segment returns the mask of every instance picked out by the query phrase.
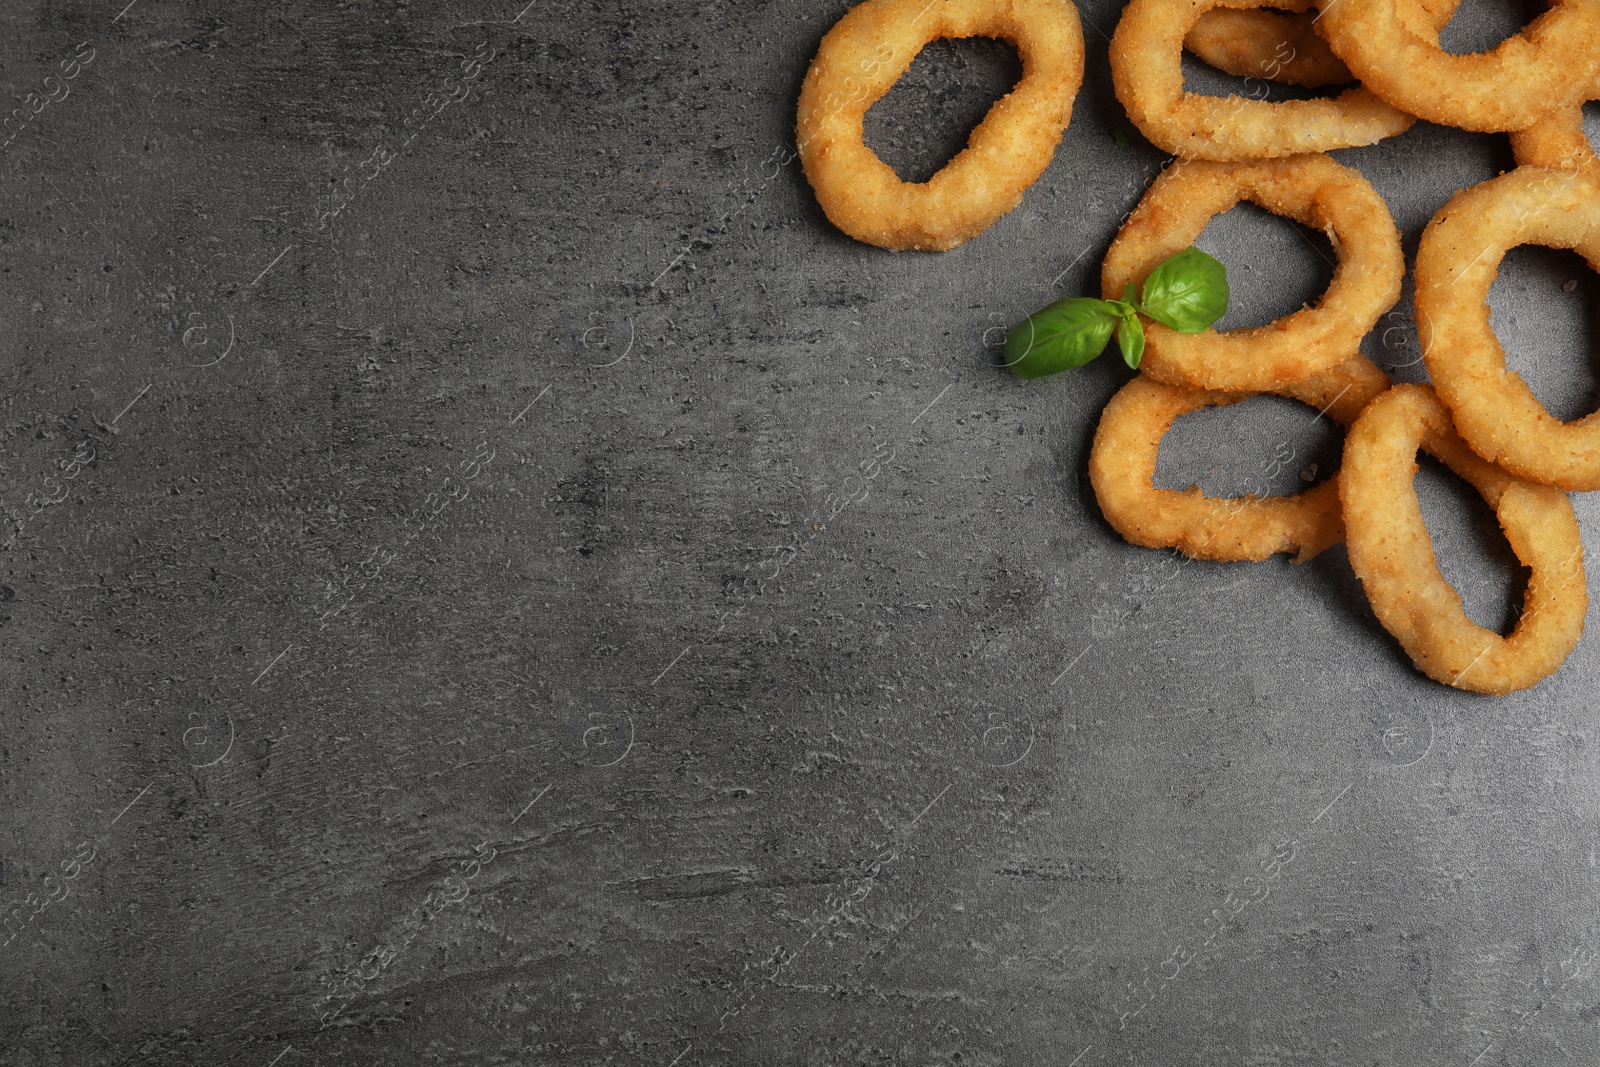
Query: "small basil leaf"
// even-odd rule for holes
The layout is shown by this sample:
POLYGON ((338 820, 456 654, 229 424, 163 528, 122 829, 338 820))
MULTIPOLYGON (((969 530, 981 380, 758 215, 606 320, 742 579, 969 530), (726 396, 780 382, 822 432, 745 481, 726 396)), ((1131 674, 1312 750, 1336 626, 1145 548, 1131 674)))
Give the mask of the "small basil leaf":
POLYGON ((1145 334, 1142 324, 1135 314, 1124 318, 1116 328, 1116 336, 1124 360, 1129 367, 1138 370, 1145 347, 1145 334))
POLYGON ((1220 262, 1197 248, 1190 247, 1165 261, 1150 274, 1144 285, 1141 310, 1155 320, 1179 332, 1196 333, 1206 329, 1227 311, 1229 292, 1225 268, 1220 262))
POLYGON ((1035 378, 1083 365, 1097 357, 1104 349, 1121 318, 1104 301, 1080 297, 1060 300, 1035 313, 1009 331, 1004 348, 1007 366, 1021 378, 1035 378))

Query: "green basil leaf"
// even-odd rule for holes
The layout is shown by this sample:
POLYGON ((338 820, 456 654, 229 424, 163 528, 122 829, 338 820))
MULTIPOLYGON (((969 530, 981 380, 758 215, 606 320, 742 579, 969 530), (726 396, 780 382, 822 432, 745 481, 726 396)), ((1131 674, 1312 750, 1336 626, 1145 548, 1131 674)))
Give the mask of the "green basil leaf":
POLYGON ((1124 318, 1116 328, 1116 336, 1124 360, 1129 367, 1138 370, 1145 347, 1145 334, 1142 324, 1136 315, 1131 315, 1124 318))
POLYGON ((1035 378, 1084 365, 1094 359, 1104 350, 1121 318, 1105 301, 1079 297, 1060 300, 1035 313, 1009 331, 1004 348, 1007 366, 1021 378, 1035 378))
POLYGON ((1209 327, 1227 311, 1229 292, 1225 267, 1217 260, 1197 248, 1191 247, 1166 260, 1151 273, 1144 284, 1141 311, 1162 324, 1183 333, 1198 333, 1209 327))

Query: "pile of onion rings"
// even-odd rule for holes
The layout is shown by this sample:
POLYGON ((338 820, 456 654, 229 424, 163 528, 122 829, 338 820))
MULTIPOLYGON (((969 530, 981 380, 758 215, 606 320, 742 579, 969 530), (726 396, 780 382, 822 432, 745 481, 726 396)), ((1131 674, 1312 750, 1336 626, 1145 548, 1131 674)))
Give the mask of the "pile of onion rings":
MULTIPOLYGON (((1149 140, 1181 157, 1153 185, 1107 253, 1102 288, 1115 293, 1131 273, 1127 245, 1150 245, 1152 256, 1199 233, 1193 221, 1229 204, 1210 185, 1217 169, 1248 189, 1251 169, 1321 135, 1327 108, 1352 108, 1362 89, 1402 114, 1482 132, 1509 131, 1518 170, 1456 195, 1429 225, 1418 252, 1416 305, 1425 361, 1438 390, 1359 381, 1356 411, 1338 419, 1349 430, 1342 469, 1328 481, 1292 497, 1243 498, 1233 503, 1153 487, 1156 445, 1175 417, 1204 405, 1233 402, 1249 391, 1317 390, 1341 346, 1346 356, 1398 293, 1386 273, 1369 289, 1374 306, 1323 298, 1358 336, 1336 335, 1320 354, 1284 320, 1256 330, 1253 350, 1240 350, 1246 331, 1176 337, 1152 325, 1142 375, 1113 398, 1100 422, 1090 460, 1091 480, 1108 521, 1131 542, 1209 559, 1256 559, 1277 551, 1305 558, 1342 539, 1377 616, 1425 674, 1454 687, 1498 695, 1529 687, 1555 670, 1581 637, 1588 599, 1576 518, 1563 490, 1600 490, 1600 415, 1566 424, 1551 417, 1512 372, 1490 328, 1486 294, 1507 249, 1529 243, 1576 250, 1600 271, 1600 164, 1582 129, 1582 103, 1600 95, 1600 0, 1565 0, 1494 51, 1477 57, 1444 54, 1437 39, 1459 0, 1316 0, 1316 15, 1301 3, 1213 0, 1181 5, 1130 0, 1110 55, 1119 97, 1149 140), (1533 572, 1516 628, 1505 637, 1471 624, 1438 568, 1411 484, 1418 449, 1426 450, 1479 490, 1494 509, 1516 555, 1533 572), (1310 87, 1361 82, 1330 101, 1276 103, 1190 96, 1181 92, 1176 41, 1228 73, 1310 87), (1262 147, 1263 132, 1282 124, 1292 131, 1262 147), (1190 175, 1180 196, 1172 172, 1190 175)), ((1344 143, 1365 143, 1374 129, 1364 108, 1344 128, 1344 143)), ((1365 212, 1368 231, 1388 230, 1398 259, 1398 236, 1386 211, 1365 212)), ((1355 255, 1334 224, 1297 219, 1329 233, 1344 263, 1355 255)))
MULTIPOLYGON (((1125 300, 1154 268, 1193 243, 1210 219, 1245 199, 1327 235, 1340 258, 1328 290, 1317 303, 1262 327, 1189 333, 1147 322, 1138 374, 1109 401, 1096 429, 1087 467, 1107 521, 1130 543, 1216 561, 1263 560, 1283 552, 1302 562, 1341 542, 1378 619, 1425 675, 1458 689, 1500 695, 1532 687, 1557 669, 1580 639, 1589 601, 1578 524, 1566 492, 1600 489, 1600 413, 1569 423, 1551 417, 1507 363, 1489 322, 1487 293, 1506 251, 1524 243, 1571 249, 1600 271, 1600 161, 1583 128, 1582 104, 1600 96, 1600 0, 1551 0, 1548 11, 1488 53, 1452 55, 1438 41, 1461 0, 1128 0, 1110 45, 1114 92, 1141 134, 1173 155, 1113 240, 1102 267, 1102 296, 1125 300), (1402 133, 1417 119, 1510 137, 1517 169, 1454 195, 1426 228, 1415 259, 1417 325, 1432 386, 1397 385, 1358 352, 1363 338, 1397 302, 1406 265, 1398 231, 1384 200, 1359 173, 1324 154, 1402 133), (1341 468, 1295 495, 1218 498, 1154 485, 1159 444, 1177 418, 1205 407, 1235 404, 1261 392, 1300 400, 1347 431, 1341 468), (1493 509, 1514 552, 1532 574, 1514 630, 1504 636, 1471 623, 1442 575, 1411 484, 1423 450, 1477 489, 1493 509), (1314 89, 1342 85, 1336 96, 1280 101, 1195 95, 1184 90, 1183 49, 1229 74, 1314 89)), ((853 237, 893 249, 945 250, 970 239, 1012 208, 1047 166, 1065 128, 1084 69, 1079 19, 1069 0, 865 0, 826 36, 801 92, 799 155, 828 218, 853 237), (1010 38, 1023 54, 1024 79, 973 133, 968 149, 925 185, 903 185, 861 141, 862 117, 930 39, 977 34, 1010 38)))

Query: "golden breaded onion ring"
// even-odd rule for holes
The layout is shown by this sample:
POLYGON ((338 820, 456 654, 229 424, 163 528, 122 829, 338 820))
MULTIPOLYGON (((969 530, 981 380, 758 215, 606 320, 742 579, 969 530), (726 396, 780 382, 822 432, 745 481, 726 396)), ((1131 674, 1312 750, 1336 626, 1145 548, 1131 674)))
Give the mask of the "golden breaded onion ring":
POLYGON ((1352 82, 1356 79, 1314 31, 1315 16, 1309 12, 1292 13, 1261 9, 1218 8, 1204 12, 1184 37, 1184 47, 1211 66, 1231 75, 1315 88, 1352 82))
POLYGON ((1416 260, 1416 309, 1423 355, 1438 394, 1451 412, 1459 433, 1477 453, 1522 478, 1577 490, 1600 489, 1600 412, 1568 423, 1551 416, 1520 377, 1506 367, 1504 350, 1492 331, 1487 296, 1507 250, 1527 243, 1575 251, 1600 271, 1600 180, 1575 171, 1523 167, 1458 193, 1440 210, 1423 233, 1416 260))
MULTIPOLYGON (((1600 180, 1600 161, 1583 128, 1583 108, 1581 102, 1541 118, 1531 126, 1509 134, 1515 160, 1520 165, 1581 172, 1593 179, 1600 180)), ((1587 100, 1600 99, 1600 80, 1584 95, 1587 100)))
POLYGON ((867 0, 847 12, 824 37, 802 85, 798 114, 798 148, 804 170, 828 219, 853 238, 894 250, 947 251, 976 236, 1013 208, 1048 165, 1068 123, 1084 67, 1084 44, 1077 10, 1069 0, 867 0), (994 37, 1012 40, 1020 53, 1024 75, 1016 87, 994 105, 969 137, 968 146, 925 184, 905 183, 862 142, 864 113, 891 89, 923 47, 937 38, 994 37))
MULTIPOLYGON (((1409 129, 1414 119, 1361 87, 1352 88, 1334 98, 1275 102, 1257 99, 1198 95, 1185 92, 1181 57, 1184 39, 1203 14, 1217 8, 1253 8, 1266 6, 1269 0, 1129 0, 1113 37, 1110 55, 1115 92, 1134 124, 1156 146, 1185 159, 1229 160, 1269 158, 1371 144, 1409 129)), ((1276 6, 1302 12, 1311 0, 1270 0, 1276 6)))
POLYGON ((1405 265, 1398 232, 1384 201, 1359 173, 1323 155, 1305 155, 1285 159, 1230 163, 1194 162, 1172 166, 1155 180, 1109 248, 1102 269, 1103 296, 1118 300, 1129 284, 1142 285, 1146 275, 1167 258, 1192 245, 1210 219, 1245 200, 1327 234, 1339 258, 1333 279, 1318 303, 1259 327, 1184 334, 1157 323, 1148 324, 1141 371, 1160 381, 1206 389, 1249 392, 1273 390, 1296 379, 1331 369, 1358 350, 1361 339, 1398 299, 1405 265))
POLYGON ((1370 403, 1347 434, 1339 482, 1349 558, 1379 620, 1424 674, 1446 685, 1496 696, 1530 687, 1559 667, 1581 637, 1588 598, 1578 526, 1571 503, 1561 490, 1520 480, 1478 456, 1454 433, 1448 413, 1428 386, 1398 385, 1370 403), (1460 596, 1442 576, 1414 489, 1417 449, 1424 448, 1473 486, 1493 509, 1517 558, 1531 570, 1520 619, 1512 633, 1505 637, 1472 623, 1462 611, 1460 596))
MULTIPOLYGON (((1240 10, 1218 8, 1205 13, 1185 37, 1184 46, 1211 66, 1236 76, 1316 88, 1356 81, 1355 76, 1314 30, 1318 16, 1308 12, 1283 12, 1264 9, 1240 10)), ((1454 14, 1460 0, 1421 0, 1418 13, 1426 19, 1426 28, 1443 27, 1454 14)))
POLYGON ((1418 16, 1417 0, 1317 0, 1322 13, 1316 29, 1357 77, 1376 94, 1402 110, 1436 123, 1484 133, 1525 129, 1545 114, 1577 103, 1600 72, 1600 0, 1556 0, 1549 10, 1489 52, 1458 55, 1443 51, 1427 19, 1418 16))
MULTIPOLYGON (((1141 375, 1128 382, 1107 404, 1097 428, 1088 465, 1091 481, 1105 519, 1130 543, 1151 548, 1176 548, 1192 558, 1225 561, 1264 560, 1277 553, 1295 553, 1297 562, 1308 560, 1345 537, 1336 476, 1292 496, 1206 497, 1196 485, 1177 492, 1153 486, 1160 442, 1178 418, 1204 407, 1234 404, 1253 394, 1206 391, 1164 384, 1141 375)), ((1324 373, 1272 391, 1314 407, 1344 427, 1351 424, 1365 405, 1391 385, 1387 376, 1364 357, 1356 356, 1324 373)))
MULTIPOLYGON (((1318 17, 1309 12, 1296 13, 1257 9, 1246 10, 1218 8, 1203 14, 1185 38, 1185 47, 1208 64, 1230 75, 1314 88, 1351 82, 1356 78, 1314 29, 1318 17)), ((1509 133, 1518 164, 1562 168, 1577 159, 1583 168, 1600 176, 1600 163, 1582 128, 1582 103, 1544 117, 1526 129, 1509 133)), ((1426 19, 1418 33, 1441 30, 1455 13, 1459 0, 1420 0, 1417 13, 1426 19)), ((1584 94, 1585 100, 1600 100, 1600 76, 1584 94)))

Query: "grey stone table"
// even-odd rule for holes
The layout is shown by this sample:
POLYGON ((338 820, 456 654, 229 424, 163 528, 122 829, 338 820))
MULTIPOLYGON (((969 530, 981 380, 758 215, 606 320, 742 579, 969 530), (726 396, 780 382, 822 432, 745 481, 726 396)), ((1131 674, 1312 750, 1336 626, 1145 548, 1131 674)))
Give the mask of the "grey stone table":
MULTIPOLYGON (((847 3, 238 3, 15 1, 1 9, 0 82, 16 102, 1 163, 0 304, 4 308, 0 712, 0 1064, 618 1064, 1529 1064, 1594 1062, 1600 1041, 1595 639, 1535 691, 1495 701, 1423 679, 1375 622, 1339 548, 1308 564, 1197 565, 1125 545, 1102 520, 1084 475, 1098 409, 1128 374, 1110 359, 1069 376, 1024 384, 995 365, 1002 328, 1056 296, 1092 291, 1105 245, 1164 158, 1133 132, 1108 89, 1115 0, 1085 6, 1088 77, 1060 152, 1017 210, 962 250, 898 256, 850 241, 827 224, 789 153, 797 87, 818 41, 847 3)), ((1591 276, 1573 256, 1518 251, 1494 291, 1496 324, 1542 395, 1567 415, 1593 408, 1591 276)), ((1265 399, 1184 420, 1162 451, 1162 481, 1234 493, 1274 465, 1278 492, 1335 464, 1339 438, 1297 404, 1265 399)), ((869 119, 870 142, 909 177, 931 174, 1018 71, 1008 45, 933 45, 869 119)), ((1264 322, 1317 297, 1333 254, 1323 238, 1243 208, 1216 220, 1200 242, 1229 263, 1237 295, 1227 325, 1264 322)), ((1511 165, 1505 140, 1422 126, 1377 147, 1342 153, 1390 200, 1409 247, 1449 193, 1511 165)), ((1447 571, 1481 622, 1508 625, 1520 578, 1483 505, 1428 466, 1418 480, 1447 571)), ((1369 339, 1369 353, 1404 379, 1421 380, 1408 297, 1369 339)), ((1483 44, 1509 29, 1486 14, 1449 31, 1455 48, 1483 44)), ((1195 85, 1240 89, 1196 66, 1195 85)), ((1600 512, 1575 499, 1591 538, 1600 512)))

